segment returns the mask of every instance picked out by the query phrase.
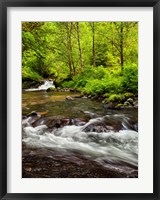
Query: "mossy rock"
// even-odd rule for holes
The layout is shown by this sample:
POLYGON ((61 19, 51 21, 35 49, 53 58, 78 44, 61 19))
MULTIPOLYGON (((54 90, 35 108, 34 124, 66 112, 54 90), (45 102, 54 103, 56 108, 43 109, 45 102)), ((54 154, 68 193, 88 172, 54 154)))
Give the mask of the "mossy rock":
POLYGON ((134 102, 132 98, 128 98, 127 101, 128 102, 133 105, 134 102))
POLYGON ((46 91, 49 92, 55 91, 55 88, 53 87, 48 88, 46 91))
POLYGON ((134 98, 134 94, 129 92, 128 92, 124 94, 125 99, 132 98, 134 98))
POLYGON ((107 102, 112 102, 123 103, 125 99, 124 100, 124 95, 120 94, 113 94, 108 97, 110 98, 107 98, 107 102))
POLYGON ((124 108, 124 105, 120 103, 121 104, 117 104, 115 108, 119 109, 124 108))
POLYGON ((131 105, 127 100, 124 104, 125 107, 131 106, 131 105))

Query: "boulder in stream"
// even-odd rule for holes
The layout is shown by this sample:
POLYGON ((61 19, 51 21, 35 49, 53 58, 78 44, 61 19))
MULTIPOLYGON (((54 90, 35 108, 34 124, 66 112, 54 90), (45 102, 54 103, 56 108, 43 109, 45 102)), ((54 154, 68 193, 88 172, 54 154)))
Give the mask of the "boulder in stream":
POLYGON ((66 99, 69 100, 74 100, 74 98, 70 96, 67 96, 66 99))

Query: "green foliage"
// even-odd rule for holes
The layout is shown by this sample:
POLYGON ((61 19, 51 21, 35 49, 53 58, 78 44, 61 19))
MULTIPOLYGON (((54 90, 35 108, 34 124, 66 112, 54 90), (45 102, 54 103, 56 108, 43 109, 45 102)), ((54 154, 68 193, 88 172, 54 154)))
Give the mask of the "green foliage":
POLYGON ((95 74, 94 72, 94 68, 91 66, 86 66, 86 67, 82 69, 82 71, 77 74, 77 75, 73 77, 73 81, 72 81, 74 88, 81 88, 85 87, 88 81, 94 79, 95 74))
POLYGON ((107 69, 102 66, 97 66, 99 67, 93 68, 94 75, 93 76, 93 77, 99 79, 104 79, 102 78, 109 79, 110 75, 110 73, 107 69))
POLYGON ((95 79, 93 80, 89 80, 84 89, 84 91, 86 94, 90 94, 95 96, 102 95, 105 89, 105 82, 103 81, 97 80, 99 79, 95 79))
POLYGON ((134 22, 59 22, 22 22, 22 81, 31 81, 29 80, 37 81, 48 78, 54 79, 57 85, 61 87, 75 88, 87 94, 97 96, 101 95, 113 101, 115 100, 120 101, 120 94, 125 94, 125 98, 129 98, 138 93, 138 70, 137 65, 138 59, 138 24, 134 22))
POLYGON ((74 81, 66 81, 62 83, 62 87, 65 88, 74 88, 75 86, 75 85, 74 81))
POLYGON ((125 98, 123 94, 113 94, 108 97, 110 98, 107 98, 107 102, 116 102, 123 103, 125 98))
POLYGON ((26 79, 31 80, 36 80, 37 81, 42 79, 42 77, 37 73, 30 68, 28 67, 23 67, 22 70, 22 76, 23 80, 28 80, 26 79))
POLYGON ((127 66, 125 67, 123 73, 122 86, 122 90, 128 92, 136 94, 138 94, 138 67, 133 65, 134 66, 129 66, 129 67, 127 66))

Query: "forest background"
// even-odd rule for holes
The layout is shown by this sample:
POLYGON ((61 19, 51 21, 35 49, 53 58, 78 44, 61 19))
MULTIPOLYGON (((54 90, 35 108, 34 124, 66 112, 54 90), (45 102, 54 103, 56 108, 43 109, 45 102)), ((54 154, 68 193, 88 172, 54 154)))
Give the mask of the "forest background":
POLYGON ((84 94, 97 97, 102 96, 110 101, 121 100, 126 97, 138 96, 138 22, 22 22, 22 85, 23 89, 33 87, 46 79, 53 79, 56 88, 71 88, 84 94))

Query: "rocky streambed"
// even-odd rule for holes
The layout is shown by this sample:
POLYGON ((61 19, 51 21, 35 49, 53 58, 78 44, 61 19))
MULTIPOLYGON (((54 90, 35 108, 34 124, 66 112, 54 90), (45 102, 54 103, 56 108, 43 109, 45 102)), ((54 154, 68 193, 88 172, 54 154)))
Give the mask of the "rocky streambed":
POLYGON ((103 104, 99 101, 86 98, 76 98, 80 95, 76 93, 47 93, 44 91, 32 92, 23 92, 23 109, 22 132, 22 177, 25 178, 138 178, 138 112, 137 108, 131 108, 119 110, 106 109, 103 104))

